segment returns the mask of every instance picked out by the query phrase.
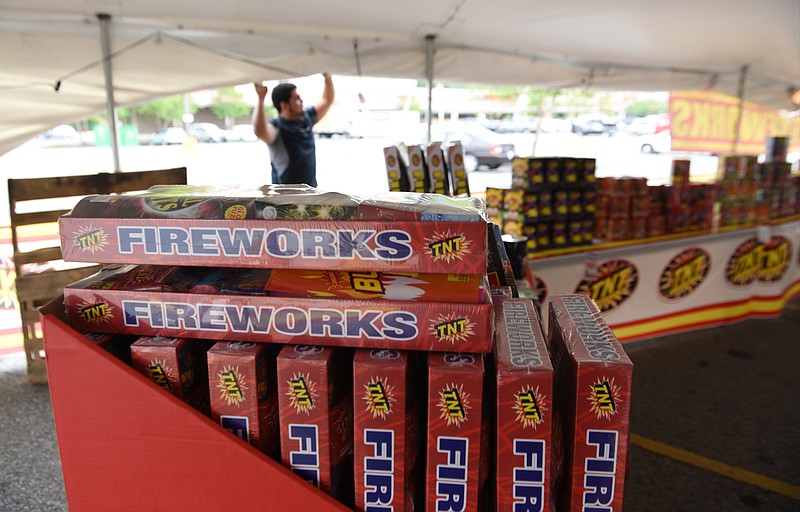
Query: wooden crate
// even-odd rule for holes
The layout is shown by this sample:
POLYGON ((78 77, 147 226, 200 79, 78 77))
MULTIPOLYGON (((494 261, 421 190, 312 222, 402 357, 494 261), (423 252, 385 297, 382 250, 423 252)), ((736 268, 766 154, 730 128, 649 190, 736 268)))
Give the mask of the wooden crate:
POLYGON ((44 349, 38 313, 38 308, 60 294, 64 286, 97 271, 97 265, 72 268, 63 265, 58 237, 38 243, 35 249, 20 248, 20 242, 25 236, 19 232, 29 226, 52 225, 52 233, 57 233, 56 221, 84 196, 92 194, 115 194, 142 191, 154 185, 186 184, 186 167, 170 169, 121 173, 23 179, 8 179, 8 191, 14 264, 17 277, 15 283, 21 317, 24 342, 27 357, 29 381, 33 383, 47 383, 44 349), (49 263, 49 268, 41 270, 44 263, 49 263))

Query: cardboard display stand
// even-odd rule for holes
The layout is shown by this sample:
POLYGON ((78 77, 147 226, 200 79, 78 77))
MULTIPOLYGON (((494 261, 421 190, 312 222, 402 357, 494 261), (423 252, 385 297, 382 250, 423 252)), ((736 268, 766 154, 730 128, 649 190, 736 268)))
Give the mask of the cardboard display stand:
POLYGON ((278 463, 232 435, 179 399, 163 390, 67 325, 63 319, 63 297, 58 297, 40 310, 45 339, 49 384, 67 499, 71 511, 92 510, 282 510, 344 511, 348 508, 306 482, 278 463))

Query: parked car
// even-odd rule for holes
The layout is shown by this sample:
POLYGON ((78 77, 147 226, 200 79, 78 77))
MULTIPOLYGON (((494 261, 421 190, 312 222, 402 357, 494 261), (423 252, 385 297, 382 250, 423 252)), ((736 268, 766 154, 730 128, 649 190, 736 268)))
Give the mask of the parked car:
POLYGON ((71 125, 62 124, 57 126, 52 129, 45 132, 37 137, 36 141, 42 146, 80 146, 82 143, 80 133, 71 125))
POLYGON ((671 130, 664 130, 659 132, 651 134, 647 134, 639 136, 634 139, 640 151, 644 153, 666 153, 671 151, 671 130))
POLYGON ((215 123, 195 123, 189 126, 188 134, 196 138, 200 142, 206 142, 217 143, 226 141, 225 131, 220 128, 215 123))
POLYGON ((180 127, 168 127, 157 131, 151 135, 149 142, 150 145, 162 145, 181 144, 188 139, 188 135, 184 129, 180 127))
POLYGON ((572 121, 572 132, 583 135, 596 134, 605 134, 611 136, 617 132, 617 125, 615 121, 608 116, 596 114, 588 114, 586 115, 580 115, 572 121))
POLYGON ((669 128, 669 114, 655 114, 642 117, 633 118, 629 124, 625 127, 625 131, 632 135, 641 135, 657 133, 669 128))
POLYGON ((249 124, 238 124, 230 128, 225 135, 225 140, 228 142, 253 142, 258 140, 254 132, 253 126, 249 124))
MULTIPOLYGON (((431 128, 431 142, 440 142, 446 145, 460 140, 464 154, 464 164, 467 171, 477 170, 481 166, 485 166, 490 169, 494 169, 505 163, 511 162, 515 155, 515 149, 513 144, 508 142, 500 135, 486 128, 477 122, 448 122, 433 124, 431 128)), ((415 144, 424 144, 426 126, 422 125, 421 130, 422 135, 417 137, 415 144)))

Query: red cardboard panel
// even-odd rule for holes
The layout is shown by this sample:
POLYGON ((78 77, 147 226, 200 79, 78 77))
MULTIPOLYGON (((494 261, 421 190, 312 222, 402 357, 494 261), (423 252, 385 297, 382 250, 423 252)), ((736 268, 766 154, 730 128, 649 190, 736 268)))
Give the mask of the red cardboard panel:
POLYGON ((124 510, 281 510, 345 511, 346 507, 310 485, 252 447, 233 436, 177 398, 165 392, 71 328, 52 313, 63 310, 62 298, 57 298, 42 309, 49 384, 67 497, 71 511, 124 510))

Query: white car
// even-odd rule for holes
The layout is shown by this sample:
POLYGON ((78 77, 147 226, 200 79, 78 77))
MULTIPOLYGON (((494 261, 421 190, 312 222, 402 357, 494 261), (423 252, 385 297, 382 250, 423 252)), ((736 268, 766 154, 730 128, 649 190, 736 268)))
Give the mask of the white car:
POLYGON ((642 135, 634 138, 639 149, 642 153, 666 153, 671 151, 671 130, 663 130, 657 133, 642 135))
POLYGON ((225 139, 228 142, 254 142, 258 140, 254 132, 252 124, 239 124, 233 126, 226 132, 225 139))

